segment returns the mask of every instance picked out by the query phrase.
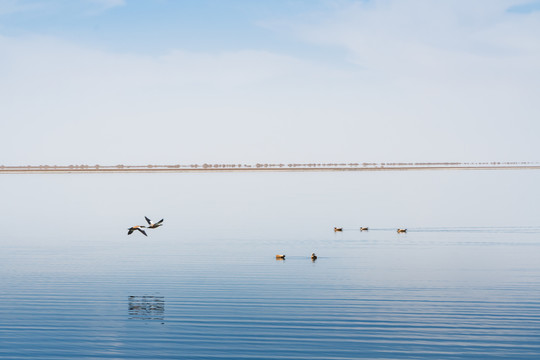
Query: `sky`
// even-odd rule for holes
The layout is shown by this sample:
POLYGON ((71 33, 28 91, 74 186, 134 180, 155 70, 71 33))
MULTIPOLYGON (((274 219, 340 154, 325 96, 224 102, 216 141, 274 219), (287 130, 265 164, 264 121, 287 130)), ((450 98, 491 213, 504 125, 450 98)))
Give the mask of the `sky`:
POLYGON ((271 0, 265 1, 243 0, 0 0, 0 164, 9 165, 250 163, 281 162, 502 161, 538 161, 540 120, 540 1, 520 0, 271 0))

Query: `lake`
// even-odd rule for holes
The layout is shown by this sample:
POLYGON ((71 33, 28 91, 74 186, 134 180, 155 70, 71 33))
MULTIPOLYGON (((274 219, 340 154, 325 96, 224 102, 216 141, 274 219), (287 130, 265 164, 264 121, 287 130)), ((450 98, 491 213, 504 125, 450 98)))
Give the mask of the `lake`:
POLYGON ((370 173, 128 174, 2 175, 0 214, 4 224, 0 241, 0 359, 106 359, 248 359, 538 359, 540 355, 540 191, 540 171, 437 171, 370 173), (145 224, 144 215, 156 221, 164 217, 164 226, 127 236, 127 227, 145 224), (398 227, 409 228, 406 234, 397 234, 398 227), (333 226, 343 226, 344 232, 333 232, 333 226), (286 260, 276 260, 275 254, 286 254, 286 260), (309 258, 313 251, 319 256, 315 262, 309 258))

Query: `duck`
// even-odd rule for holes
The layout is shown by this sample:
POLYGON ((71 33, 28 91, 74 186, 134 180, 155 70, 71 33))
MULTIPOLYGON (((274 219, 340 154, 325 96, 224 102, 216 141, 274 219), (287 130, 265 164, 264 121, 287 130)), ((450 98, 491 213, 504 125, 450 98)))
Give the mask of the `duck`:
POLYGON ((360 230, 363 231, 368 231, 368 227, 361 227, 360 230))
POLYGON ((277 254, 276 256, 276 260, 283 260, 285 259, 285 255, 283 254, 277 254))
POLYGON ((399 228, 397 229, 397 233, 406 233, 407 231, 407 229, 403 229, 399 228))
POLYGON ((139 231, 146 236, 147 236, 146 232, 143 230, 141 229, 146 227, 144 226, 137 225, 130 227, 128 230, 128 235, 132 234, 135 230, 137 230, 139 231))
POLYGON ((341 231, 343 231, 343 228, 342 227, 338 228, 339 227, 334 227, 334 231, 336 232, 341 231))
POLYGON ((162 219, 154 224, 149 218, 145 216, 145 218, 149 226, 147 227, 153 229, 163 225, 163 223, 162 225, 164 219, 162 219))
POLYGON ((314 261, 317 259, 317 255, 314 253, 312 253, 311 256, 311 260, 314 261))

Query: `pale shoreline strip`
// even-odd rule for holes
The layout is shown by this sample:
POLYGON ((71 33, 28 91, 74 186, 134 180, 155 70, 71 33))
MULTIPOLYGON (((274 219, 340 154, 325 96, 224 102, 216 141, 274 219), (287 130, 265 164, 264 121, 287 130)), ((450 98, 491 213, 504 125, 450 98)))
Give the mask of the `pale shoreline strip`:
POLYGON ((75 166, 71 168, 66 166, 58 167, 46 166, 17 167, 6 166, 0 167, 0 174, 54 174, 77 173, 187 173, 230 172, 327 172, 360 171, 418 171, 441 170, 466 170, 470 171, 479 170, 540 170, 540 165, 483 165, 481 166, 389 166, 367 167, 267 167, 230 167, 184 168, 152 166, 128 166, 121 168, 112 166, 106 167, 75 166))

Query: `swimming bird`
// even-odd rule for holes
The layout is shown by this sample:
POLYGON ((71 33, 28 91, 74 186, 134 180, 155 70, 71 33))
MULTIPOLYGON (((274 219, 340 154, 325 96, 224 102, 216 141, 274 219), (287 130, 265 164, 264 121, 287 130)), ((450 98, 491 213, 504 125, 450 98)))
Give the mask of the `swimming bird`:
POLYGON ((141 229, 146 227, 144 226, 137 225, 130 227, 128 230, 128 235, 132 234, 135 230, 137 230, 139 231, 146 236, 147 236, 146 232, 143 230, 141 229))
POLYGON ((314 253, 312 253, 311 256, 312 261, 315 261, 317 258, 316 254, 314 253))
POLYGON ((342 226, 341 228, 334 227, 334 231, 336 232, 340 231, 344 231, 343 230, 342 226))
POLYGON ((360 230, 363 231, 368 231, 368 227, 361 227, 360 230))
POLYGON ((162 219, 156 223, 153 223, 149 218, 145 216, 145 218, 148 224, 150 225, 147 227, 153 229, 163 225, 162 223, 164 219, 162 219))
POLYGON ((276 256, 276 260, 283 260, 285 259, 285 255, 283 254, 279 254, 277 255, 276 256))
POLYGON ((407 231, 407 229, 403 229, 399 228, 397 230, 398 233, 406 233, 407 231))

